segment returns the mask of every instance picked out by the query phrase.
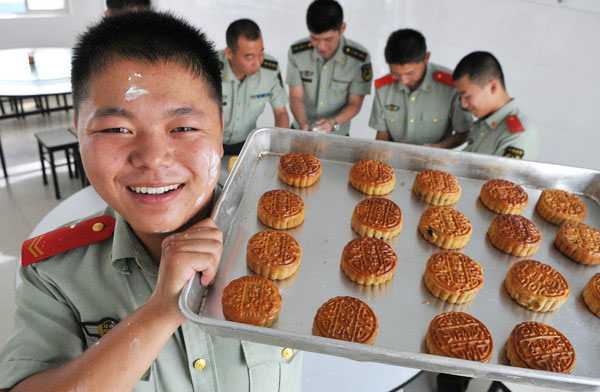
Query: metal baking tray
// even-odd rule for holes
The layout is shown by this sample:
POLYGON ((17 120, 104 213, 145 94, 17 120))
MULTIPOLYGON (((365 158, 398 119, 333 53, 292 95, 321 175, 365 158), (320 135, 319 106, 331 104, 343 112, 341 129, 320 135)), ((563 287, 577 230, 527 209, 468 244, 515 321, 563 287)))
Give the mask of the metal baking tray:
POLYGON ((255 131, 245 144, 213 212, 213 217, 224 233, 225 242, 223 254, 215 283, 207 289, 200 285, 198 275, 189 281, 180 296, 179 305, 186 317, 212 334, 346 357, 357 360, 378 362, 479 378, 524 383, 576 391, 600 390, 600 319, 588 310, 582 299, 582 288, 600 268, 577 264, 561 254, 553 244, 558 227, 548 223, 535 212, 535 205, 543 188, 557 188, 576 193, 584 200, 587 208, 586 223, 600 229, 600 171, 396 143, 273 128, 264 128, 255 131), (246 267, 246 243, 252 235, 267 228, 256 218, 257 202, 262 193, 274 189, 287 189, 301 196, 306 204, 305 222, 300 226, 286 231, 297 239, 304 251, 298 274, 277 283, 283 298, 282 311, 271 329, 225 321, 221 309, 221 292, 231 280, 254 273, 246 267), (485 284, 471 304, 455 305, 439 300, 428 292, 422 278, 427 260, 434 253, 442 250, 424 240, 417 229, 419 218, 428 205, 418 200, 411 190, 416 173, 424 169, 439 169, 453 174, 461 183, 462 195, 456 207, 472 221, 473 233, 468 244, 462 251, 483 266, 485 284), (529 203, 522 215, 534 222, 543 233, 543 244, 532 258, 551 265, 567 278, 572 294, 559 310, 547 313, 529 311, 512 300, 504 288, 505 275, 511 265, 522 258, 507 255, 492 246, 486 235, 490 223, 496 215, 484 207, 477 197, 485 180, 502 178, 521 184, 529 194, 529 203), (354 283, 346 278, 340 267, 342 248, 356 235, 351 228, 350 221, 354 206, 366 197, 349 185, 348 174, 352 164, 363 157, 384 161, 395 170, 396 187, 389 196, 403 211, 403 227, 399 236, 389 241, 400 259, 393 280, 382 286, 369 287, 354 283), (508 366, 505 349, 508 336, 516 324, 531 320, 546 323, 560 330, 573 344, 577 357, 576 365, 571 375, 508 366), (464 311, 482 321, 491 332, 494 343, 493 357, 488 364, 427 354, 425 335, 430 321, 437 315, 448 311, 464 311), (379 332, 373 346, 312 336, 313 318, 318 308, 329 299, 341 295, 354 296, 364 301, 373 309, 379 320, 379 332), (277 167, 280 156, 291 151, 309 152, 320 159, 323 169, 322 178, 311 187, 298 189, 289 186, 278 180, 277 167))

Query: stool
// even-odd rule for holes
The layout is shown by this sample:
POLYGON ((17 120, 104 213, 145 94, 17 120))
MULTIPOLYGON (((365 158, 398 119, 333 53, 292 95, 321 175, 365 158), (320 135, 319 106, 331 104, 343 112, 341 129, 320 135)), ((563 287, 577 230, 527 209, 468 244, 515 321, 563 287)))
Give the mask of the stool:
POLYGON ((54 152, 64 150, 66 158, 68 170, 70 178, 81 176, 83 186, 85 177, 79 151, 78 139, 73 132, 66 128, 53 130, 34 133, 38 143, 39 154, 42 168, 43 180, 44 184, 48 184, 46 173, 45 160, 49 162, 52 175, 56 198, 60 200, 60 195, 56 173, 56 167, 61 165, 56 165, 54 157, 54 152))
POLYGON ((1 138, 0 141, 0 161, 2 166, 3 172, 5 178, 8 178, 8 176, 6 164, 3 150, 2 145, 1 138))

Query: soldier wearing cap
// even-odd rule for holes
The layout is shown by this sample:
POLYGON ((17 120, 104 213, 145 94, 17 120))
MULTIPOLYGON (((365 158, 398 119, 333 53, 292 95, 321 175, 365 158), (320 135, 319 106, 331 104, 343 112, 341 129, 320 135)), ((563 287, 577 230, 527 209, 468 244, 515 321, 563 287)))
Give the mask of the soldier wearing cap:
POLYGON ((264 52, 263 41, 259 27, 256 23, 248 19, 240 19, 231 23, 226 32, 227 49, 219 52, 219 56, 222 66, 223 109, 225 124, 223 139, 225 155, 238 155, 249 133, 256 128, 256 123, 268 102, 272 108, 276 127, 289 128, 289 118, 286 107, 288 100, 277 61, 271 56, 264 52))
POLYGON ((430 54, 427 50, 425 39, 420 32, 410 29, 401 29, 392 33, 388 39, 385 49, 385 57, 390 70, 389 74, 375 81, 376 91, 370 118, 369 126, 377 130, 377 139, 447 148, 452 148, 464 142, 472 121, 470 114, 461 109, 458 95, 448 69, 429 62, 430 54))
POLYGON ((516 101, 508 95, 505 87, 504 76, 499 62, 490 52, 473 52, 463 58, 456 67, 453 76, 461 101, 462 107, 470 112, 478 119, 472 126, 465 151, 509 157, 519 159, 536 160, 538 153, 538 137, 536 127, 523 113, 518 107, 516 101))
POLYGON ((338 2, 331 0, 316 0, 308 7, 306 19, 310 38, 299 40, 292 45, 288 53, 288 64, 286 81, 290 88, 290 107, 295 118, 294 127, 305 130, 316 128, 323 132, 345 135, 349 135, 350 121, 360 111, 365 95, 369 94, 371 89, 372 69, 369 53, 364 47, 344 36, 346 25, 343 21, 343 11, 338 2))

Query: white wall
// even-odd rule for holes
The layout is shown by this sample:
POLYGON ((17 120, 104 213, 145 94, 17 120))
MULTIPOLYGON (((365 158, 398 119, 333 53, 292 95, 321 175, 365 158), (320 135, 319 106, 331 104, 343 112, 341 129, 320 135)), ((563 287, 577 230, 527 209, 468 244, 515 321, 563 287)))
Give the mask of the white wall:
MULTIPOLYGON (((597 108, 600 104, 600 45, 596 42, 600 36, 600 0, 563 0, 560 4, 555 0, 342 0, 348 26, 346 35, 370 49, 376 78, 388 73, 382 51, 389 33, 401 27, 411 27, 422 31, 426 37, 433 61, 453 68, 462 57, 473 50, 489 50, 498 57, 505 71, 509 93, 519 101, 522 108, 537 125, 542 139, 539 160, 548 162, 599 169, 600 128, 597 119, 597 108)), ((305 11, 311 0, 153 0, 157 9, 175 11, 200 27, 222 48, 225 44, 225 30, 231 21, 244 16, 253 19, 261 26, 267 52, 275 56, 285 72, 287 50, 293 41, 306 36, 305 11)), ((0 48, 27 46, 71 46, 75 41, 75 34, 103 14, 104 0, 72 0, 73 15, 52 19, 0 20, 0 48)), ((375 132, 367 126, 373 96, 367 96, 361 112, 353 122, 351 132, 352 136, 373 137, 375 132)), ((259 121, 259 125, 272 125, 272 115, 267 109, 259 121)))

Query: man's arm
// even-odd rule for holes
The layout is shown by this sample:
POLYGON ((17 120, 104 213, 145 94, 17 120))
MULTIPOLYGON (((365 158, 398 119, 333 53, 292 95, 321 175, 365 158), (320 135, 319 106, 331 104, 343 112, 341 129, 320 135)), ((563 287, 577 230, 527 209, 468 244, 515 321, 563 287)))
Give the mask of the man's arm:
POLYGON ((440 148, 447 148, 445 149, 453 148, 459 146, 465 142, 468 138, 470 131, 460 133, 456 132, 447 138, 438 143, 432 144, 424 144, 428 146, 440 148))
POLYGON ((71 361, 61 366, 34 375, 26 379, 13 388, 10 392, 33 391, 63 391, 84 389, 89 392, 102 391, 123 391, 132 389, 157 357, 164 345, 185 319, 178 307, 177 303, 180 291, 189 279, 197 271, 203 271, 202 284, 206 284, 214 278, 222 250, 222 234, 212 219, 205 219, 184 232, 167 237, 163 242, 157 285, 149 300, 123 320, 101 338, 99 342, 71 361))
POLYGON ((303 86, 289 86, 290 96, 290 108, 294 117, 299 125, 300 129, 305 130, 309 130, 308 118, 307 120, 306 110, 303 99, 304 90, 303 86))
POLYGON ((387 141, 391 140, 390 135, 388 131, 377 131, 376 138, 376 140, 382 140, 387 141))
POLYGON ((349 94, 348 104, 336 115, 334 119, 320 119, 317 123, 320 129, 328 133, 332 131, 334 126, 334 120, 337 120, 340 125, 342 125, 349 121, 359 113, 363 103, 364 99, 364 95, 349 94))
POLYGON ((283 108, 273 109, 273 110, 275 122, 275 127, 288 128, 290 124, 287 110, 285 106, 281 107, 283 108))

